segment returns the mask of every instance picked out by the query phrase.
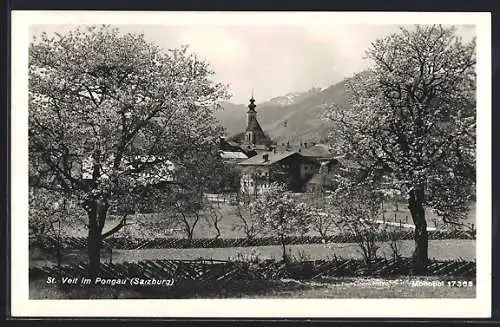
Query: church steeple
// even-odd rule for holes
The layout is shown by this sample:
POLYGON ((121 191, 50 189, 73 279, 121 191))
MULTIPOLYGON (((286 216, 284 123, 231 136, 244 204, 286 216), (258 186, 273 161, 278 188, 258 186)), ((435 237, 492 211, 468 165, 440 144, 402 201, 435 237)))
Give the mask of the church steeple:
POLYGON ((249 110, 247 112, 247 127, 250 126, 252 120, 255 119, 256 119, 256 114, 255 107, 256 109, 255 100, 253 94, 253 88, 252 90, 252 95, 250 101, 249 99, 250 103, 248 106, 249 110))
POLYGON ((251 93, 250 103, 248 106, 249 110, 247 112, 247 120, 246 139, 246 143, 251 144, 256 144, 259 140, 259 136, 256 132, 261 129, 257 121, 255 107, 256 109, 255 101, 253 93, 253 88, 252 90, 252 95, 251 93))
POLYGON ((253 90, 252 91, 250 102, 248 105, 249 110, 247 112, 247 127, 245 131, 245 137, 244 144, 250 146, 263 145, 270 144, 271 141, 268 136, 266 136, 257 120, 257 113, 255 110, 256 106, 254 97, 253 90))

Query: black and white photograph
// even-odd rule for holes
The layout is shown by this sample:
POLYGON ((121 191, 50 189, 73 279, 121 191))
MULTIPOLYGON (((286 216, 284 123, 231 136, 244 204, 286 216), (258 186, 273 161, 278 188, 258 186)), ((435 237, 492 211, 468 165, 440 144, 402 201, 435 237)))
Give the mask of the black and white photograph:
POLYGON ((379 314, 486 316, 489 312, 491 231, 490 168, 489 15, 468 13, 435 15, 394 13, 257 13, 253 12, 141 13, 33 13, 13 12, 13 32, 20 37, 13 46, 13 84, 12 125, 19 147, 13 145, 13 175, 20 176, 13 185, 12 245, 13 251, 12 282, 20 285, 17 306, 22 313, 21 301, 51 300, 49 311, 75 313, 83 307, 69 309, 77 299, 94 308, 85 311, 102 315, 105 307, 114 306, 108 313, 119 316, 120 305, 124 315, 145 315, 135 303, 157 315, 237 315, 229 308, 213 303, 200 309, 180 300, 232 300, 240 314, 246 309, 239 300, 249 300, 251 315, 284 315, 284 302, 291 314, 329 316, 379 314), (401 304, 382 304, 389 299, 426 299, 420 307, 401 304), (162 308, 157 300, 169 300, 168 308, 162 308))

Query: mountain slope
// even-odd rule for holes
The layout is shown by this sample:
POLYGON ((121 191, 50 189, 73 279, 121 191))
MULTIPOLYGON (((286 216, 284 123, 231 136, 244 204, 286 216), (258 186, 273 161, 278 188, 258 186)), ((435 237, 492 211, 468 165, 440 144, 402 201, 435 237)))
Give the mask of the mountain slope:
MULTIPOLYGON (((345 85, 346 79, 321 91, 316 87, 307 92, 294 94, 289 94, 285 96, 274 98, 267 102, 261 104, 257 103, 257 117, 263 129, 275 140, 279 143, 283 143, 287 141, 294 143, 312 141, 320 141, 325 139, 331 129, 334 127, 332 123, 322 119, 322 116, 331 103, 335 103, 343 108, 348 108, 345 98, 346 90, 345 85)), ((217 114, 218 118, 226 129, 229 136, 237 133, 243 131, 246 126, 246 111, 249 109, 244 105, 238 105, 226 103, 223 110, 217 114)))

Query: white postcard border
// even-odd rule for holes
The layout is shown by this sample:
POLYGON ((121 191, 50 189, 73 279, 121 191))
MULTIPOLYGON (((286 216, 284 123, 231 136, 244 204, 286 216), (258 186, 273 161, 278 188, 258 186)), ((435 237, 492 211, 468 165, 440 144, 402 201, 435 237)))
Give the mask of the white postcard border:
POLYGON ((12 11, 12 44, 11 143, 11 310, 12 316, 109 317, 327 317, 455 317, 459 318, 490 317, 491 309, 491 17, 490 13, 353 12, 176 12, 86 11, 12 11), (471 24, 476 26, 477 44, 477 79, 478 83, 477 100, 478 125, 477 152, 477 227, 476 255, 477 265, 477 297, 473 299, 251 299, 141 300, 29 300, 28 255, 28 133, 28 58, 29 28, 30 24, 166 24, 172 25, 197 24, 228 24, 243 25, 266 24, 316 24, 328 26, 339 24, 428 24, 432 23, 449 24, 471 24))

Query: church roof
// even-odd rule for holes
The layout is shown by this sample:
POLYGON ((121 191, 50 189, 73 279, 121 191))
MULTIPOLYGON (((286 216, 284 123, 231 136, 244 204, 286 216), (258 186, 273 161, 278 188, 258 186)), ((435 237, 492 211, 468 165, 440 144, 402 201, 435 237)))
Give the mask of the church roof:
POLYGON ((262 129, 255 116, 252 116, 249 121, 246 130, 247 132, 250 131, 261 133, 264 133, 262 129))

